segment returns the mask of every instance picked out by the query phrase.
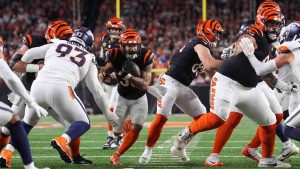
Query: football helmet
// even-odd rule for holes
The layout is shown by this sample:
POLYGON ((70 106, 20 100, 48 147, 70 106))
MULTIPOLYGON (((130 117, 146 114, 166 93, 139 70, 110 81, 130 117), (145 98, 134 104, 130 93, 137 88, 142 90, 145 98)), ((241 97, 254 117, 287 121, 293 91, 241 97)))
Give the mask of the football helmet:
POLYGON ((121 49, 125 54, 127 58, 128 59, 132 60, 136 58, 137 58, 138 55, 140 51, 141 47, 141 37, 139 33, 133 29, 126 29, 126 30, 122 32, 120 36, 120 41, 119 39, 121 46, 120 44, 121 49))
POLYGON ((52 39, 57 38, 63 40, 69 40, 73 32, 72 28, 71 27, 67 22, 60 20, 55 20, 57 21, 53 21, 49 22, 48 26, 45 33, 45 36, 48 42, 49 41, 52 39))
POLYGON ((108 32, 110 37, 112 38, 119 39, 120 37, 121 32, 126 28, 122 21, 123 20, 118 19, 120 18, 112 17, 114 18, 111 18, 107 21, 106 26, 108 32))
POLYGON ((217 40, 218 42, 221 38, 223 34, 223 29, 220 23, 214 20, 211 20, 207 19, 209 20, 204 20, 197 25, 196 34, 206 41, 208 41, 211 45, 211 46, 215 47, 217 44, 217 40))
POLYGON ((77 28, 72 35, 70 39, 70 42, 74 42, 82 46, 87 50, 90 51, 92 49, 94 40, 94 36, 91 30, 85 27, 79 27, 81 28, 77 28))

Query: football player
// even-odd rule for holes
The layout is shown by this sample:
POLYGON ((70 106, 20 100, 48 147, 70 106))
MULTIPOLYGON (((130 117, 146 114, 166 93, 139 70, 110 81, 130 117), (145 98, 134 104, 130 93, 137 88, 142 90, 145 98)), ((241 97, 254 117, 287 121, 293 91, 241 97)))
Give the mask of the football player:
MULTIPOLYGON (((28 91, 30 91, 31 86, 36 77, 36 72, 38 72, 43 65, 43 59, 38 59, 34 60, 30 63, 26 63, 21 60, 24 53, 29 49, 36 47, 42 46, 48 43, 52 43, 50 41, 56 38, 63 40, 68 40, 71 36, 73 31, 69 24, 64 21, 59 20, 49 22, 49 23, 44 36, 27 34, 23 39, 23 46, 15 53, 10 62, 10 66, 14 71, 19 72, 25 73, 21 78, 21 80, 25 86, 28 91)), ((85 165, 90 164, 93 162, 80 156, 80 137, 78 139, 71 141, 69 145, 71 150, 74 165, 75 164, 83 164, 85 165)), ((19 112, 20 116, 23 117, 25 112, 25 106, 24 101, 17 96, 12 100, 13 104, 12 108, 15 112, 19 112)), ((9 145, 6 149, 1 152, 0 158, 4 156, 4 160, 1 162, 8 162, 10 158, 12 158, 12 150, 9 145)), ((48 109, 50 115, 63 125, 63 126, 68 127, 70 124, 66 121, 65 121, 60 117, 52 109, 48 109)), ((2 134, 0 137, 1 144, 3 147, 6 146, 9 138, 9 133, 4 127, 2 130, 2 134)), ((31 130, 31 126, 25 126, 27 130, 25 131, 31 130)), ((3 165, 12 165, 10 164, 0 164, 3 165)))
MULTIPOLYGON (((11 108, 7 105, 1 102, 0 103, 0 126, 6 126, 9 131, 10 131, 11 139, 15 144, 15 148, 19 151, 25 169, 37 169, 34 164, 31 154, 30 147, 26 132, 17 114, 13 112, 11 108)), ((25 102, 27 106, 35 112, 38 117, 47 116, 47 111, 38 105, 34 100, 28 93, 22 83, 16 75, 12 72, 4 59, 3 50, 4 44, 1 36, 0 38, 0 79, 3 79, 7 85, 11 90, 22 98, 25 102)), ((5 167, 10 167, 9 165, 5 167)))
MULTIPOLYGON (((113 17, 108 20, 106 24, 107 32, 101 39, 102 42, 100 54, 101 56, 99 57, 104 57, 104 56, 110 49, 115 48, 119 48, 120 43, 119 42, 120 35, 123 30, 125 29, 125 25, 124 24, 119 18, 113 17)), ((113 111, 113 109, 117 93, 117 79, 115 74, 113 68, 111 68, 104 70, 103 68, 99 74, 99 77, 102 82, 102 85, 106 94, 107 98, 109 101, 109 105, 110 111, 113 111)), ((123 137, 121 135, 117 138, 115 138, 112 127, 109 123, 108 126, 108 138, 107 142, 103 145, 102 149, 113 149, 118 148, 123 137)))
POLYGON ((256 73, 243 52, 240 46, 241 39, 245 37, 249 38, 255 45, 255 53, 257 58, 262 61, 264 59, 268 56, 270 50, 269 41, 267 37, 271 28, 273 34, 273 25, 277 28, 281 25, 283 17, 281 13, 274 9, 266 9, 258 13, 255 25, 250 25, 244 33, 238 38, 233 56, 223 62, 212 79, 211 84, 211 103, 210 112, 202 116, 197 120, 192 122, 179 134, 174 143, 174 147, 180 151, 186 147, 188 141, 197 133, 216 128, 224 124, 231 110, 236 107, 245 115, 260 125, 259 129, 259 139, 262 145, 262 157, 259 162, 258 167, 290 167, 290 165, 279 161, 273 158, 273 154, 275 141, 276 123, 276 117, 272 111, 265 95, 258 87, 256 87, 260 80, 260 77, 256 73))
MULTIPOLYGON (((249 60, 258 75, 263 75, 270 72, 270 71, 274 71, 282 67, 289 69, 290 76, 292 76, 292 82, 298 85, 300 81, 299 72, 300 74, 299 64, 300 62, 297 56, 300 56, 300 22, 296 21, 287 26, 284 36, 284 43, 280 45, 279 49, 279 53, 276 58, 272 60, 265 63, 260 62, 260 61, 252 57, 255 57, 253 42, 250 40, 245 38, 241 40, 241 46, 243 51, 249 60)), ((290 115, 285 121, 284 130, 287 136, 293 139, 300 141, 299 133, 299 119, 298 117, 300 108, 299 99, 299 91, 295 92, 296 93, 291 93, 289 107, 290 115)))
POLYGON ((146 93, 148 89, 149 85, 151 81, 151 71, 153 63, 154 55, 151 50, 146 49, 141 47, 141 37, 139 33, 132 29, 126 29, 120 36, 120 48, 113 48, 109 54, 109 61, 106 67, 112 66, 114 69, 118 79, 118 93, 114 107, 114 111, 118 116, 120 118, 118 126, 113 129, 116 136, 121 135, 124 124, 128 116, 129 116, 132 122, 131 126, 124 137, 123 141, 117 151, 111 156, 110 161, 113 165, 120 165, 120 158, 135 142, 138 138, 139 134, 143 127, 143 125, 148 113, 148 103, 146 93), (141 73, 137 73, 139 69, 141 73))
MULTIPOLYGON (((54 138, 51 142, 51 146, 58 151, 62 159, 67 163, 71 163, 73 160, 68 150, 67 146, 71 141, 75 140, 86 132, 90 127, 90 122, 84 106, 74 91, 74 89, 80 81, 84 81, 93 95, 96 102, 101 111, 103 112, 108 122, 115 126, 118 124, 118 117, 113 113, 109 113, 107 101, 103 97, 105 94, 102 87, 97 78, 98 71, 95 62, 95 56, 89 52, 91 50, 94 39, 92 32, 88 28, 82 27, 75 30, 69 41, 56 39, 53 43, 47 44, 43 46, 30 49, 26 52, 22 58, 23 62, 29 63, 36 59, 45 59, 45 64, 39 73, 31 88, 31 94, 39 104, 46 108, 50 107, 56 112, 71 125, 66 132, 61 136, 54 138)), ((36 125, 39 119, 31 110, 26 107, 24 121, 25 125, 32 127, 36 125)))
MULTIPOLYGON (((214 20, 206 20, 201 22, 197 25, 196 36, 188 41, 186 45, 181 48, 172 58, 170 62, 170 66, 167 71, 159 80, 159 85, 166 86, 167 91, 163 98, 157 102, 157 113, 149 128, 147 141, 145 149, 139 160, 139 163, 148 163, 152 155, 152 149, 159 138, 164 125, 171 116, 171 109, 175 103, 182 111, 190 116, 195 120, 205 113, 206 113, 206 109, 197 96, 189 86, 192 81, 197 75, 205 70, 212 71, 218 68, 222 61, 214 59, 210 51, 212 47, 215 47, 217 42, 218 42, 223 31, 221 24, 214 20)), ((184 149, 182 155, 182 161, 189 161, 184 149)), ((178 153, 176 149, 172 149, 172 153, 178 153)))

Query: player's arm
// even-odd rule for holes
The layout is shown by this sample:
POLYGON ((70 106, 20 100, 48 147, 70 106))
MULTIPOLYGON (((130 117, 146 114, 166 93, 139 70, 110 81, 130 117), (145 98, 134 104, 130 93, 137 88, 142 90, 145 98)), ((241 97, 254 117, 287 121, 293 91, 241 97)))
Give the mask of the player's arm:
POLYGON ((130 83, 134 85, 137 88, 142 91, 147 91, 148 88, 151 82, 151 71, 153 64, 151 63, 150 65, 146 66, 144 70, 140 73, 142 73, 141 77, 130 76, 130 78, 128 79, 130 83))
POLYGON ((194 49, 202 63, 205 69, 205 70, 210 71, 216 70, 222 62, 221 60, 214 59, 211 54, 208 48, 200 44, 198 44, 194 46, 194 49))
POLYGON ((278 79, 271 73, 266 75, 262 77, 261 77, 267 84, 268 86, 272 88, 276 88, 282 91, 289 92, 296 91, 298 88, 298 86, 293 84, 289 84, 282 81, 278 79))
POLYGON ((100 110, 102 111, 106 118, 109 123, 114 127, 118 125, 118 118, 116 114, 109 111, 108 104, 108 103, 105 97, 105 93, 104 90, 97 77, 98 73, 98 72, 97 68, 95 64, 91 64, 87 74, 85 78, 85 82, 87 87, 91 93, 92 93, 95 101, 100 110))
POLYGON ((21 60, 14 64, 13 69, 14 71, 19 72, 38 72, 42 67, 42 65, 36 64, 30 64, 33 60, 38 59, 43 59, 45 56, 47 51, 51 46, 53 44, 47 44, 40 47, 37 47, 26 50, 26 51, 22 57, 21 56, 21 60))

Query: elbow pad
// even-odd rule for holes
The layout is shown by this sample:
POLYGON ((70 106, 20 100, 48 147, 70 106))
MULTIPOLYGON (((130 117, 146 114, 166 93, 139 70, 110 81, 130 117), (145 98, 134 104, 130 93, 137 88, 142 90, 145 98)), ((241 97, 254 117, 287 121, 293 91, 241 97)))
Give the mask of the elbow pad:
POLYGON ((9 65, 11 69, 18 61, 20 61, 23 56, 22 54, 17 54, 13 55, 9 62, 9 65))

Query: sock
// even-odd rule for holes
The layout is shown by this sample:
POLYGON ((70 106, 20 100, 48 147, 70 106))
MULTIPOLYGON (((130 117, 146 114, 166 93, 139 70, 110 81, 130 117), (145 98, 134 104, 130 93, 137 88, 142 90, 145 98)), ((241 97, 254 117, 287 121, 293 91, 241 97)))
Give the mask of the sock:
POLYGON ((6 128, 8 127, 2 127, 1 132, 2 133, 5 135, 10 135, 10 131, 6 128))
POLYGON ((274 125, 264 126, 260 126, 259 129, 259 136, 261 141, 262 147, 262 157, 265 158, 269 158, 273 156, 275 142, 276 124, 272 124, 274 125))
POLYGON ((29 163, 31 164, 25 165, 24 164, 24 168, 27 169, 36 169, 35 164, 34 166, 34 162, 29 163))
MULTIPOLYGON (((25 123, 24 121, 19 122, 22 124, 23 128, 24 130, 25 128, 25 132, 27 136, 32 129, 34 127, 30 125, 25 123)), ((10 145, 15 146, 14 140, 12 139, 10 139, 9 144, 12 144, 10 145)))
POLYGON ((118 149, 117 152, 121 155, 125 153, 135 142, 138 138, 139 134, 139 132, 135 131, 132 129, 128 131, 125 136, 122 143, 118 149))
POLYGON ((30 164, 32 162, 32 158, 29 143, 28 138, 25 130, 21 122, 19 121, 9 126, 8 129, 10 130, 11 136, 11 140, 13 141, 14 145, 13 145, 18 151, 22 159, 24 165, 30 164))
POLYGON ((283 113, 283 118, 284 120, 288 118, 289 114, 289 111, 287 110, 286 109, 283 113))
POLYGON ((159 114, 156 114, 156 115, 150 126, 149 130, 148 131, 148 137, 147 141, 146 146, 150 147, 154 147, 154 146, 159 138, 161 134, 164 124, 166 123, 168 119, 163 115, 159 114))
POLYGON ((241 113, 235 112, 231 112, 229 116, 229 117, 224 124, 219 127, 217 131, 215 141, 214 139, 214 144, 212 149, 212 153, 215 153, 220 154, 221 151, 224 146, 230 137, 232 133, 235 128, 240 122, 243 116, 241 113))
POLYGON ((276 116, 277 121, 276 122, 277 127, 276 128, 276 134, 281 141, 282 143, 287 141, 289 140, 287 136, 285 136, 285 133, 284 135, 283 130, 281 122, 284 116, 283 112, 282 114, 275 114, 276 116))
MULTIPOLYGON (((112 124, 111 126, 109 123, 107 127, 108 131, 108 136, 111 137, 111 135, 110 135, 113 130, 112 124)), ((110 112, 113 112, 115 110, 113 108, 109 108, 110 112)))
POLYGON ((248 144, 249 147, 252 148, 258 148, 261 144, 260 135, 259 137, 260 127, 258 127, 254 136, 250 142, 248 144))
POLYGON ((125 124, 122 131, 123 135, 124 135, 131 129, 132 123, 130 119, 128 119, 125 123, 125 124))
POLYGON ((91 125, 86 122, 82 121, 75 121, 77 122, 73 122, 66 133, 71 139, 71 140, 75 140, 76 139, 82 135, 87 131, 89 130, 90 126, 91 125))
POLYGON ((61 137, 65 138, 67 144, 69 144, 71 141, 71 139, 69 135, 67 134, 62 134, 61 137))
POLYGON ((296 128, 285 125, 283 126, 285 135, 290 138, 295 139, 295 140, 300 141, 300 128, 296 128))
POLYGON ((6 135, 2 133, 0 136, 0 151, 7 145, 10 139, 10 136, 8 135, 6 135))
POLYGON ((114 133, 113 131, 108 131, 108 136, 111 137, 115 138, 114 133))
POLYGON ((199 119, 203 114, 200 114, 200 115, 193 117, 194 122, 195 121, 199 119))
POLYGON ((9 144, 5 147, 5 151, 6 150, 13 152, 14 152, 15 149, 14 148, 11 144, 9 144))
POLYGON ((289 138, 287 141, 283 142, 284 149, 285 148, 291 146, 293 143, 289 138))
POLYGON ((69 145, 71 152, 72 157, 76 157, 80 156, 80 137, 76 138, 78 139, 72 140, 69 144, 69 145))
POLYGON ((198 120, 194 121, 191 122, 188 127, 189 127, 191 134, 195 135, 196 134, 199 132, 200 132, 216 128, 220 126, 224 123, 224 120, 223 120, 219 117, 213 113, 209 112, 201 116, 198 120))

